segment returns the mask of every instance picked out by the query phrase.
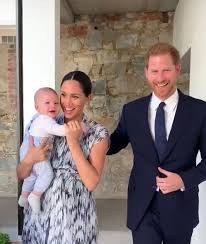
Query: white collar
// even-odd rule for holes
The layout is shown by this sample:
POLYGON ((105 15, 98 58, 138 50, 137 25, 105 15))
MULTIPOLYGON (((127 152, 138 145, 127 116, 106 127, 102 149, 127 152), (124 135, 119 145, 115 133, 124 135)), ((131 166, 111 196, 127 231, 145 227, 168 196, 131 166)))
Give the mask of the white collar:
MULTIPOLYGON (((170 97, 165 100, 164 101, 166 105, 165 108, 166 110, 170 110, 173 111, 176 107, 179 99, 179 95, 177 89, 176 90, 170 97)), ((150 103, 151 109, 156 110, 159 105, 159 104, 163 101, 159 99, 154 93, 153 91, 150 103)))

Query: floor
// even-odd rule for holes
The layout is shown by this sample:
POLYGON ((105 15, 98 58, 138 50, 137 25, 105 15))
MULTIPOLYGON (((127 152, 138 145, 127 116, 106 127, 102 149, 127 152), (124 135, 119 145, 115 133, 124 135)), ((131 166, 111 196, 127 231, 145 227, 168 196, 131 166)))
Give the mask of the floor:
POLYGON ((130 232, 116 231, 100 231, 98 244, 132 244, 132 238, 130 232))
POLYGON ((99 223, 99 227, 100 231, 98 244, 132 244, 132 242, 131 235, 129 231, 126 227, 126 200, 120 199, 101 199, 97 200, 97 211, 99 223))
MULTIPOLYGON (((98 244, 132 244, 131 234, 126 227, 126 200, 120 199, 97 199, 97 210, 99 223, 99 227, 100 231, 98 244)), ((17 225, 18 227, 17 218, 18 215, 17 210, 17 199, 9 197, 8 198, 4 197, 4 198, 0 197, 0 232, 4 232, 9 234, 12 241, 20 241, 20 237, 18 236, 17 225)))

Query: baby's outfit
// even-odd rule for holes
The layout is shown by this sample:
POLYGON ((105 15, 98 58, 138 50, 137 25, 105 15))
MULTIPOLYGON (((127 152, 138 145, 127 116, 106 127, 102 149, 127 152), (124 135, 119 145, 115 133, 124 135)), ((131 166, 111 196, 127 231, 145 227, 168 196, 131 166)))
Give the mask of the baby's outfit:
MULTIPOLYGON (((40 197, 33 193, 34 192, 44 193, 49 186, 53 178, 53 171, 49 160, 43 161, 34 164, 32 170, 31 175, 24 179, 22 187, 22 192, 30 193, 28 197, 21 195, 18 202, 21 207, 27 208, 29 204, 34 212, 38 213, 40 210, 40 197)), ((29 136, 33 137, 34 146, 41 145, 42 139, 47 138, 47 144, 50 143, 50 151, 52 150, 54 137, 53 135, 60 136, 65 136, 65 129, 64 125, 59 125, 55 120, 48 116, 40 114, 35 114, 27 126, 24 137, 23 142, 20 149, 20 160, 23 160, 28 150, 29 144, 29 136)), ((48 153, 48 159, 50 158, 50 153, 48 153)))

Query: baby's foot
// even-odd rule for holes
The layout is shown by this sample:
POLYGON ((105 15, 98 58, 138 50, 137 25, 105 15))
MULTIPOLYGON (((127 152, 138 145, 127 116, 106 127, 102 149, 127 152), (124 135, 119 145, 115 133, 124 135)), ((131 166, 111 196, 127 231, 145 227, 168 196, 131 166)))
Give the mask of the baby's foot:
POLYGON ((34 195, 36 194, 31 193, 28 198, 29 205, 30 205, 34 213, 38 213, 40 210, 40 204, 41 206, 40 201, 40 196, 34 195))
POLYGON ((20 195, 18 202, 19 206, 24 207, 26 210, 28 207, 28 198, 22 195, 20 195))

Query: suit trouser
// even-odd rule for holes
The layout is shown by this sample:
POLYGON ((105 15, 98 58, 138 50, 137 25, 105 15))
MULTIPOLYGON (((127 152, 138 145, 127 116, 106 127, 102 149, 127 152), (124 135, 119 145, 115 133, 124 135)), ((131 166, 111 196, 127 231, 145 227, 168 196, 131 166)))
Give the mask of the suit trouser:
POLYGON ((191 242, 191 238, 193 231, 193 229, 189 230, 191 231, 175 233, 175 235, 173 236, 169 236, 164 232, 164 228, 162 228, 160 219, 160 215, 158 207, 158 200, 157 193, 154 197, 147 211, 140 224, 136 230, 132 232, 133 239, 133 243, 136 244, 186 244, 190 244, 191 242))

